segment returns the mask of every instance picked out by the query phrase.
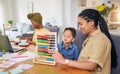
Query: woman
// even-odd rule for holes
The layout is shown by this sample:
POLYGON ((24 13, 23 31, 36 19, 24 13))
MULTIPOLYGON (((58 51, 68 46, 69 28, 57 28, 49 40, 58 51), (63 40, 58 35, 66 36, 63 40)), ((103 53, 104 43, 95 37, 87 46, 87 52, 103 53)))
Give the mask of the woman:
POLYGON ((53 57, 57 63, 63 64, 73 67, 80 69, 83 69, 92 71, 93 74, 110 74, 111 60, 111 48, 112 40, 108 31, 107 25, 104 19, 99 13, 97 10, 91 9, 86 9, 82 11, 78 16, 78 25, 80 29, 83 33, 83 34, 87 34, 88 36, 87 38, 84 42, 82 46, 83 46, 82 50, 77 61, 76 61, 65 59, 63 57, 59 52, 55 51, 55 54, 54 52, 53 57), (99 25, 99 29, 98 27, 99 25))
POLYGON ((49 32, 49 30, 43 27, 42 22, 42 17, 40 13, 32 13, 27 15, 28 18, 31 22, 34 29, 34 35, 32 39, 28 39, 28 42, 34 45, 36 45, 36 41, 37 37, 36 38, 37 32, 43 31, 41 32, 49 32))

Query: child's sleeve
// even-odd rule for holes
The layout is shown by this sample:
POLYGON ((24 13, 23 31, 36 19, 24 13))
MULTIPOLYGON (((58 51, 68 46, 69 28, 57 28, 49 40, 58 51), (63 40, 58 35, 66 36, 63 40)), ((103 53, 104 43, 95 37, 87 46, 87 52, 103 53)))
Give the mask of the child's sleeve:
POLYGON ((80 52, 80 51, 77 46, 76 46, 74 50, 75 50, 74 56, 74 60, 77 60, 79 56, 80 52))

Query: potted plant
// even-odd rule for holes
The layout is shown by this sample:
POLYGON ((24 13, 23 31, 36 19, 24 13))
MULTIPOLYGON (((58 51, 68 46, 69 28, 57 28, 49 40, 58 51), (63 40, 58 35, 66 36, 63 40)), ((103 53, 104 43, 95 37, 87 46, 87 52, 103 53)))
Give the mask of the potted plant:
POLYGON ((13 23, 13 20, 8 20, 8 24, 12 27, 13 23))
POLYGON ((109 24, 109 22, 108 18, 111 12, 116 9, 118 8, 115 4, 111 4, 111 6, 106 5, 103 3, 102 5, 96 6, 96 8, 105 19, 108 24, 109 24))

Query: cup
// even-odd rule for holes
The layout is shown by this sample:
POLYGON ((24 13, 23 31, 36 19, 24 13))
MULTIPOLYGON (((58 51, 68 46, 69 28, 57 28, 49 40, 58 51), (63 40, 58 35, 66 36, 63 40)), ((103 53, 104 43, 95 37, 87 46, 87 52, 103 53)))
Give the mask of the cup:
POLYGON ((26 45, 27 41, 28 40, 21 40, 20 44, 25 45, 26 45))
POLYGON ((17 43, 21 42, 20 41, 20 39, 18 38, 16 38, 13 40, 17 43))

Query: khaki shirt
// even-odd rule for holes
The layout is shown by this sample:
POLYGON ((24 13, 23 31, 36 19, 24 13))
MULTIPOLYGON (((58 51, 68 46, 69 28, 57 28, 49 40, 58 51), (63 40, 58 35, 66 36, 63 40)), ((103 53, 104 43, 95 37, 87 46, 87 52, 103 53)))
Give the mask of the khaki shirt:
POLYGON ((44 32, 50 32, 48 29, 44 28, 40 29, 36 29, 35 28, 34 33, 32 41, 36 43, 37 39, 37 32, 41 32, 39 31, 44 32))
POLYGON ((79 56, 78 61, 88 61, 93 62, 97 64, 97 68, 93 71, 92 70, 93 74, 110 74, 110 70, 111 64, 110 66, 111 62, 111 43, 110 41, 105 34, 104 34, 99 30, 97 30, 91 34, 84 42, 82 46, 83 46, 83 48, 79 56))

